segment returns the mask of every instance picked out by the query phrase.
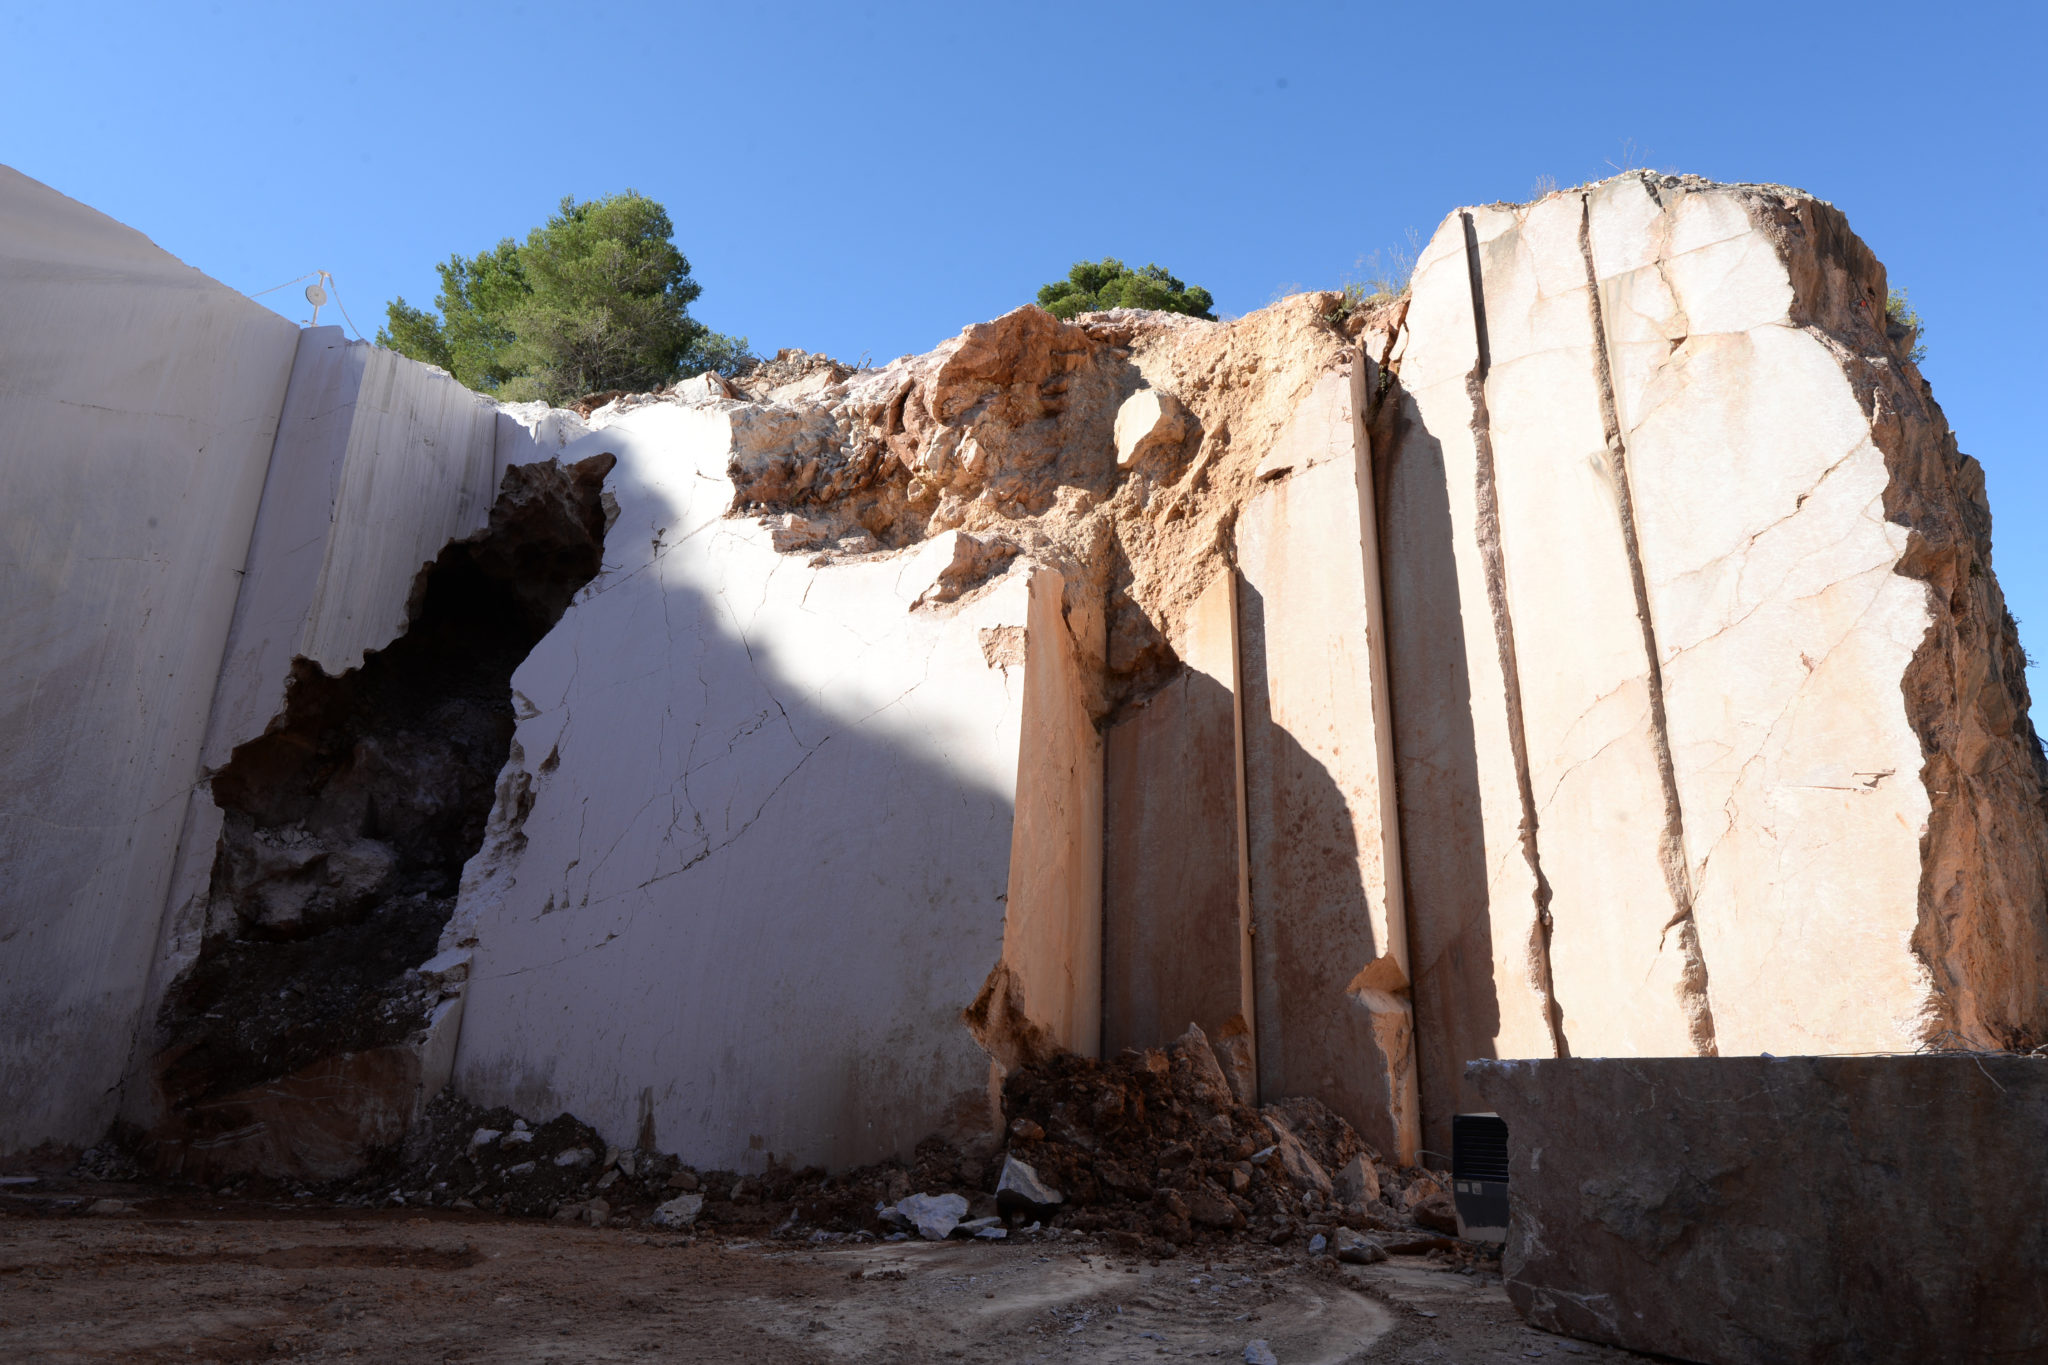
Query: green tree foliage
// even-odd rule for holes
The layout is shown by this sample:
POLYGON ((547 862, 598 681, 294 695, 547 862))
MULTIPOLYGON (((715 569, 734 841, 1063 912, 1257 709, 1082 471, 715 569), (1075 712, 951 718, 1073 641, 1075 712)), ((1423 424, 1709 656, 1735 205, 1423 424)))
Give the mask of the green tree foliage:
POLYGON ((1907 290, 1895 288, 1889 290, 1886 302, 1886 334, 1893 342, 1906 347, 1906 358, 1916 366, 1924 363, 1928 351, 1924 343, 1925 323, 1911 304, 1907 290))
POLYGON ((716 334, 688 314, 701 291, 684 256, 672 243, 673 225, 662 205, 631 190, 583 203, 567 197, 544 225, 531 231, 523 245, 510 238, 473 258, 457 254, 439 266, 438 315, 394 299, 376 343, 448 370, 465 385, 507 401, 541 398, 558 404, 610 388, 644 392, 707 369, 734 374, 754 363, 745 338, 716 334))
POLYGON ((1125 307, 1174 312, 1205 319, 1213 318, 1211 293, 1198 286, 1189 286, 1154 263, 1133 271, 1116 258, 1104 258, 1101 262, 1075 262, 1065 279, 1044 285, 1037 292, 1037 303, 1056 316, 1067 320, 1083 312, 1125 307))

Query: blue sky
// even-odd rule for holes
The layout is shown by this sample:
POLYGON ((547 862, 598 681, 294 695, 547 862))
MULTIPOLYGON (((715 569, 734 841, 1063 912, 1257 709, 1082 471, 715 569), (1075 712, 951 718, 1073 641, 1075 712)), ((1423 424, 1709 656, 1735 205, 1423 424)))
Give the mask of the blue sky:
MULTIPOLYGON (((249 293, 320 267, 333 273, 353 321, 373 333, 390 296, 431 303, 436 260, 525 232, 561 199, 633 187, 666 203, 704 290, 698 315, 767 351, 794 344, 852 359, 911 353, 1020 302, 1083 255, 1159 261, 1237 314, 1296 287, 1332 287, 1461 203, 1527 198, 1541 176, 1567 186, 1633 163, 1800 186, 1840 205, 1929 322, 1927 373, 1962 442, 1988 469, 2001 580, 2033 652, 2048 661, 2048 500, 2040 409, 2048 398, 2048 6, 2034 4, 1218 5, 668 5, 623 3, 31 4, 0 3, 0 160, 140 229, 184 260, 249 293)), ((307 309, 292 289, 265 299, 296 319, 307 309)))

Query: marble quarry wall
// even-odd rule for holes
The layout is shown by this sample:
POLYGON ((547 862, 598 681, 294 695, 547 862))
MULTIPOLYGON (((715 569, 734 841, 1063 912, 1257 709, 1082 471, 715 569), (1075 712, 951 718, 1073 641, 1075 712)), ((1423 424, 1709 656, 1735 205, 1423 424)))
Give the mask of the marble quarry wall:
POLYGON ((9 691, 0 740, 25 775, 5 804, 0 982, 0 1069, 28 1103, 0 1116, 0 1149, 91 1141, 122 1117, 166 1168, 328 1178, 398 1140, 441 1086, 721 1168, 860 1163, 996 1132, 1003 1076, 1050 1054, 1160 1047, 1199 1025, 1244 1101, 1315 1096, 1392 1158, 1445 1150, 1471 1059, 2001 1048, 2048 1041, 2048 771, 2028 719, 2021 649, 1991 573, 1984 487, 1883 318, 1884 272, 1831 207, 1792 190, 1633 174, 1535 202, 1452 213, 1397 300, 1304 294, 1226 323, 1123 310, 1063 322, 1026 307, 873 370, 791 352, 737 381, 705 376, 577 412, 491 404, 430 367, 275 318, 32 181, 0 180, 5 380, 7 524, 9 691))
POLYGON ((0 572, 0 884, 0 1134, 0 1147, 27 1146, 47 1138, 89 1141, 111 1121, 153 962, 166 889, 191 790, 299 332, 291 323, 179 263, 136 232, 0 166, 0 572))

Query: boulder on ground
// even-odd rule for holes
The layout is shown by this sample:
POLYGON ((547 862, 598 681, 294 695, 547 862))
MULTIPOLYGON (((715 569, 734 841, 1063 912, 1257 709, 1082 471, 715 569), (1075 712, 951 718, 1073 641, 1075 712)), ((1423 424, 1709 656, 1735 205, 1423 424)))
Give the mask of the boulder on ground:
POLYGON ((1361 1265, 1377 1263, 1386 1259, 1388 1254, 1379 1242, 1350 1228, 1339 1226, 1332 1236, 1332 1248, 1337 1259, 1344 1263, 1361 1265))
POLYGON ((684 1228, 694 1224, 702 1209, 705 1197, 700 1193, 686 1193, 659 1205, 649 1219, 654 1226, 670 1228, 684 1228))
POLYGON ((966 1217, 968 1209, 967 1198, 957 1194, 915 1194, 898 1201, 893 1210, 901 1219, 906 1220, 925 1240, 944 1241, 966 1217))
POLYGON ((998 1210, 1005 1215, 1045 1217, 1065 1201, 1063 1194, 1042 1180, 1030 1164, 1013 1156, 1006 1156, 996 1191, 998 1210))

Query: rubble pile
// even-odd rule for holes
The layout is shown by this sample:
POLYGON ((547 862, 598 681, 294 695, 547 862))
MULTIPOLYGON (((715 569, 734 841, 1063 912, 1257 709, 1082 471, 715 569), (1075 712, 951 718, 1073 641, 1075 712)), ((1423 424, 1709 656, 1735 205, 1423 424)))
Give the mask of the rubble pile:
POLYGON ((1004 1088, 1006 1143, 987 1135, 961 1143, 931 1136, 909 1159, 835 1173, 776 1165, 759 1174, 696 1169, 669 1154, 607 1145, 595 1130, 568 1113, 534 1124, 508 1108, 484 1109, 444 1091, 405 1146, 351 1179, 311 1191, 345 1204, 431 1206, 613 1226, 768 1236, 817 1242, 1098 1234, 1127 1251, 1170 1257, 1182 1247, 1240 1236, 1362 1264, 1393 1253, 1430 1253, 1466 1261, 1489 1259, 1490 1250, 1456 1240, 1446 1171, 1391 1165, 1321 1102, 1298 1097, 1256 1108, 1237 1099, 1203 1032, 1194 1027, 1168 1048, 1128 1051, 1105 1063, 1064 1053, 1012 1073, 1004 1088))
POLYGON ((863 367, 840 362, 821 352, 807 352, 801 348, 782 348, 772 359, 762 360, 750 370, 733 378, 729 386, 739 396, 754 401, 792 401, 816 394, 851 377, 863 367))
POLYGON ((1176 1246, 1208 1235, 1248 1231, 1275 1243, 1330 1236, 1335 1228, 1396 1233, 1403 1239, 1456 1231, 1445 1172, 1392 1166, 1341 1118, 1316 1099, 1294 1097, 1256 1108, 1239 1099, 1203 1032, 1193 1026, 1168 1049, 1129 1050, 1105 1063, 1065 1054, 1013 1074, 1004 1086, 1010 1157, 1063 1196, 1058 1224, 1079 1230, 1122 1232, 1176 1246))
MULTIPOLYGON (((854 1234, 885 1237, 894 1225, 877 1211, 922 1190, 957 1194, 985 1216, 994 1212, 994 1199, 979 1188, 993 1179, 985 1167, 943 1139, 928 1139, 909 1163, 891 1163, 830 1175, 815 1167, 796 1169, 773 1163, 760 1174, 690 1167, 669 1153, 607 1145, 595 1129, 568 1113, 534 1123, 507 1107, 483 1109, 448 1090, 437 1097, 403 1147, 389 1151, 358 1175, 329 1185, 296 1189, 347 1204, 430 1206, 616 1226, 648 1225, 674 1231, 709 1225, 726 1232, 814 1236, 833 1241, 854 1234)), ((228 1192, 254 1192, 254 1186, 235 1186, 228 1192)))

